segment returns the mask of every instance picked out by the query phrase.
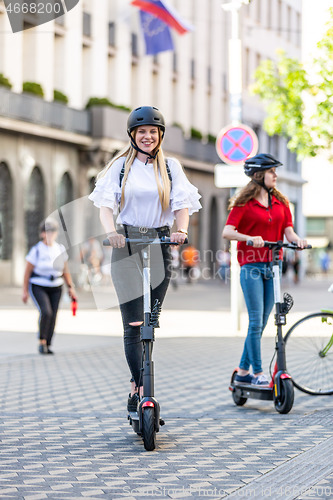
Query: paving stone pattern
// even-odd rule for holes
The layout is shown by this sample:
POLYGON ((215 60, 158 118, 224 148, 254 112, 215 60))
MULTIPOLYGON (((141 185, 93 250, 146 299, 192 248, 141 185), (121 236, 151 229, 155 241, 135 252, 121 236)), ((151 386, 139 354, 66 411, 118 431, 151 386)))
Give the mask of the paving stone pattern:
MULTIPOLYGON (((52 356, 26 355, 0 359, 0 420, 1 438, 0 461, 0 498, 32 500, 47 499, 105 498, 109 499, 166 498, 244 498, 242 491, 254 481, 258 481, 271 471, 279 472, 279 467, 306 452, 310 453, 332 436, 332 397, 311 397, 296 391, 295 406, 287 416, 276 413, 272 402, 250 401, 243 407, 234 406, 228 387, 230 375, 240 356, 242 338, 188 338, 158 339, 154 348, 156 392, 166 424, 157 436, 157 449, 152 452, 145 452, 141 438, 134 434, 126 419, 126 401, 129 385, 121 338, 106 338, 104 346, 80 350, 78 335, 72 349, 52 356)), ((295 491, 295 498, 333 498, 333 468, 306 492, 295 491)), ((268 363, 271 357, 272 339, 263 339, 263 357, 268 363)), ((269 489, 265 489, 262 497, 273 498, 269 489)), ((283 488, 279 498, 285 498, 283 488)))

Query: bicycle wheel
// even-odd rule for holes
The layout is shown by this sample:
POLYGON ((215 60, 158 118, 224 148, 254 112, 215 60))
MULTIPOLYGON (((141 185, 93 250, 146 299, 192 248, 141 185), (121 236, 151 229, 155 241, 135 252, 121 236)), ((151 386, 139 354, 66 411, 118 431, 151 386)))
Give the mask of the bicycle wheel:
POLYGON ((151 451, 155 449, 156 443, 155 415, 155 411, 154 408, 148 407, 143 410, 142 421, 142 435, 144 443, 144 446, 147 451, 151 451))
POLYGON ((292 378, 294 385, 300 390, 311 395, 333 395, 333 313, 318 312, 306 316, 297 322, 290 328, 285 337, 286 347, 286 356, 287 368, 292 378))

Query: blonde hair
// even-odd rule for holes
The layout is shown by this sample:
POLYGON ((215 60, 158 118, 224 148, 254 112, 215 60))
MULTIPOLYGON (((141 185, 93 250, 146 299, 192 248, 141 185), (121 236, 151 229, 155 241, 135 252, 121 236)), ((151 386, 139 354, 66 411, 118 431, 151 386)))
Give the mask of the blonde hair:
MULTIPOLYGON (((159 143, 151 154, 155 154, 158 149, 157 157, 152 161, 154 170, 160 202, 164 212, 169 207, 170 199, 171 184, 169 179, 163 152, 161 148, 162 136, 162 132, 160 128, 158 128, 159 132, 159 143)), ((125 197, 125 185, 132 165, 136 157, 137 152, 130 143, 112 159, 97 176, 97 180, 105 176, 110 167, 121 157, 125 157, 125 169, 122 183, 122 187, 120 208, 124 207, 125 197)), ((134 140, 137 131, 137 127, 134 131, 134 140)))
MULTIPOLYGON (((235 206, 243 206, 250 200, 258 197, 261 191, 262 186, 258 184, 252 179, 242 190, 229 200, 229 204, 228 209, 231 210, 235 206)), ((279 191, 275 188, 273 188, 271 194, 287 206, 289 206, 289 202, 287 198, 279 191)), ((254 175, 254 179, 259 182, 264 179, 265 171, 260 172, 256 172, 254 175)))

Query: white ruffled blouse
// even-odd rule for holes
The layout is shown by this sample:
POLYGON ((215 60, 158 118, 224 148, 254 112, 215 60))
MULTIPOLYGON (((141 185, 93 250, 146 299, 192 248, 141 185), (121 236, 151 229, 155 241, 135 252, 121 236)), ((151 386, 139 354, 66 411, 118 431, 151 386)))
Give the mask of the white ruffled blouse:
MULTIPOLYGON (((174 158, 168 158, 168 165, 171 173, 172 183, 170 197, 170 204, 167 210, 163 212, 159 198, 153 165, 152 163, 145 164, 136 158, 131 167, 125 186, 125 203, 117 218, 117 224, 123 224, 141 227, 155 228, 167 225, 172 227, 175 217, 174 212, 187 207, 190 215, 200 210, 201 206, 199 201, 201 197, 196 187, 189 182, 178 160, 174 158)), ((119 158, 112 165, 104 176, 98 180, 94 190, 89 197, 96 207, 109 207, 116 213, 120 203, 121 195, 120 174, 125 158, 119 158)))

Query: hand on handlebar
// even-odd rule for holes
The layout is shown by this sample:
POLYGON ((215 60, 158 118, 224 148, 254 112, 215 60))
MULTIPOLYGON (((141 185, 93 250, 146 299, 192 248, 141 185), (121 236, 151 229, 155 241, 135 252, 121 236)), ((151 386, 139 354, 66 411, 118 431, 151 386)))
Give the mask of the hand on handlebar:
POLYGON ((307 240, 305 240, 300 238, 295 241, 293 241, 293 245, 294 243, 298 249, 303 249, 308 248, 308 245, 307 240))
POLYGON ((174 232, 176 233, 172 233, 170 237, 170 242, 180 244, 180 245, 184 244, 187 239, 187 235, 184 233, 174 232))
POLYGON ((121 248, 125 247, 126 241, 124 235, 120 234, 115 231, 108 234, 108 238, 107 238, 109 242, 111 247, 116 248, 121 248))
POLYGON ((252 247, 259 248, 264 247, 265 243, 262 237, 260 236, 252 236, 247 240, 247 244, 250 246, 254 246, 252 247), (248 243, 251 241, 253 243, 248 243))

